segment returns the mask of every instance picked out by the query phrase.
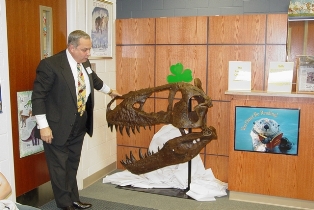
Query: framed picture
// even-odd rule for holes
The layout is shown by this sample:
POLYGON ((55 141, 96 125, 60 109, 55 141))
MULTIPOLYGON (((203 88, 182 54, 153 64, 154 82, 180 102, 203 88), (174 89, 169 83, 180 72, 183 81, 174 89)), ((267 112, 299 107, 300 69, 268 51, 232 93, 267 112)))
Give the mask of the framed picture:
POLYGON ((311 19, 311 17, 314 17, 314 6, 311 0, 290 0, 290 2, 288 10, 288 14, 289 20, 307 19, 311 19))
POLYGON ((42 140, 35 137, 34 134, 36 126, 36 121, 35 116, 32 115, 32 106, 31 99, 32 91, 24 91, 20 92, 17 92, 18 115, 19 140, 20 158, 22 158, 33 154, 38 153, 43 151, 43 144, 42 140))
POLYGON ((259 107, 237 106, 235 108, 235 130, 234 149, 240 151, 244 151, 268 153, 273 153, 291 155, 298 155, 299 127, 300 109, 277 108, 259 107))
POLYGON ((40 19, 40 41, 41 59, 47 58, 53 54, 53 22, 52 9, 53 8, 40 5, 39 7, 40 19))
POLYGON ((297 78, 297 88, 296 92, 299 93, 314 93, 314 56, 309 56, 306 55, 302 56, 297 56, 296 60, 297 78))
POLYGON ((87 0, 86 3, 86 28, 87 26, 86 32, 91 36, 92 44, 91 54, 90 59, 112 58, 112 49, 113 45, 112 41, 113 27, 113 3, 109 1, 103 0, 87 0))

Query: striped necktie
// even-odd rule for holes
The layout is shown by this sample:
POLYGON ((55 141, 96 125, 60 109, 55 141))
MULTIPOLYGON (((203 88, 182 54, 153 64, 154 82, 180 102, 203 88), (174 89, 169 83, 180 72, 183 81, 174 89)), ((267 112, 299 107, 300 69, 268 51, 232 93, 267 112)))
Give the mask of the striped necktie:
POLYGON ((78 90, 77 103, 78 111, 80 114, 80 116, 82 116, 85 110, 86 102, 86 86, 82 69, 80 64, 78 63, 77 62, 78 79, 78 90))

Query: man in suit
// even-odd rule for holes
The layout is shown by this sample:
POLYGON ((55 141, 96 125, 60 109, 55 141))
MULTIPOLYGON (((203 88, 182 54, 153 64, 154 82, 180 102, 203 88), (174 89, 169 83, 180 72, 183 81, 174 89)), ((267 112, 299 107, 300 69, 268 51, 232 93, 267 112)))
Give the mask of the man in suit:
POLYGON ((62 209, 84 209, 89 208, 93 205, 80 202, 76 177, 80 159, 83 140, 86 133, 92 136, 93 130, 94 89, 110 95, 112 97, 120 95, 116 90, 113 90, 102 81, 91 68, 88 58, 90 54, 92 43, 89 35, 80 29, 69 33, 67 49, 45 59, 41 60, 37 67, 32 96, 32 110, 37 122, 37 128, 35 132, 36 137, 42 139, 53 191, 57 206, 62 209), (83 70, 84 82, 85 86, 82 106, 78 109, 78 92, 81 92, 78 75, 78 68, 83 70))

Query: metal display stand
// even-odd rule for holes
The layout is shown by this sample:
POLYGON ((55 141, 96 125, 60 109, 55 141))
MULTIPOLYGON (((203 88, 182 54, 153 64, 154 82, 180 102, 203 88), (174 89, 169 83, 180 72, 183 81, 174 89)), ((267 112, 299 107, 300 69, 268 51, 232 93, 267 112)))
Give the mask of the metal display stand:
POLYGON ((166 188, 149 188, 151 189, 133 187, 129 185, 127 186, 116 186, 116 188, 120 189, 131 190, 135 191, 148 193, 155 194, 163 195, 168 196, 181 198, 188 199, 192 199, 185 193, 188 192, 190 190, 191 176, 191 159, 188 163, 188 187, 185 189, 166 188))

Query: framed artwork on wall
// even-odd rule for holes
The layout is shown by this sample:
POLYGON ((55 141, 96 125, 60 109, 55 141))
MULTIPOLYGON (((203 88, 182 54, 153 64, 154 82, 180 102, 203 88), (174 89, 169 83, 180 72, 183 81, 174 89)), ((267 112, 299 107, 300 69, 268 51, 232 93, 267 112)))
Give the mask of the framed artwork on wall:
POLYGON ((303 55, 301 56, 297 56, 296 60, 297 78, 297 88, 296 92, 299 93, 314 93, 314 56, 303 55))
POLYGON ((282 108, 259 107, 239 106, 235 106, 235 120, 234 149, 237 151, 248 151, 255 152, 272 153, 292 155, 298 155, 299 127, 300 109, 282 108))
POLYGON ((36 126, 36 121, 35 116, 32 115, 32 106, 31 99, 32 91, 23 91, 21 92, 17 92, 18 114, 19 137, 19 141, 20 157, 21 158, 40 152, 44 150, 43 148, 43 144, 42 140, 35 137, 34 134, 36 126))
POLYGON ((40 5, 39 7, 40 19, 40 41, 41 59, 47 58, 53 54, 53 27, 52 8, 50 7, 48 7, 40 5))
POLYGON ((113 45, 112 41, 113 27, 113 3, 109 1, 103 0, 87 0, 86 3, 86 31, 91 37, 92 43, 91 54, 90 59, 112 58, 112 49, 113 45))
POLYGON ((314 17, 314 8, 313 1, 311 0, 290 0, 290 2, 288 10, 288 16, 290 20, 297 19, 295 20, 302 19, 310 19, 314 17))

